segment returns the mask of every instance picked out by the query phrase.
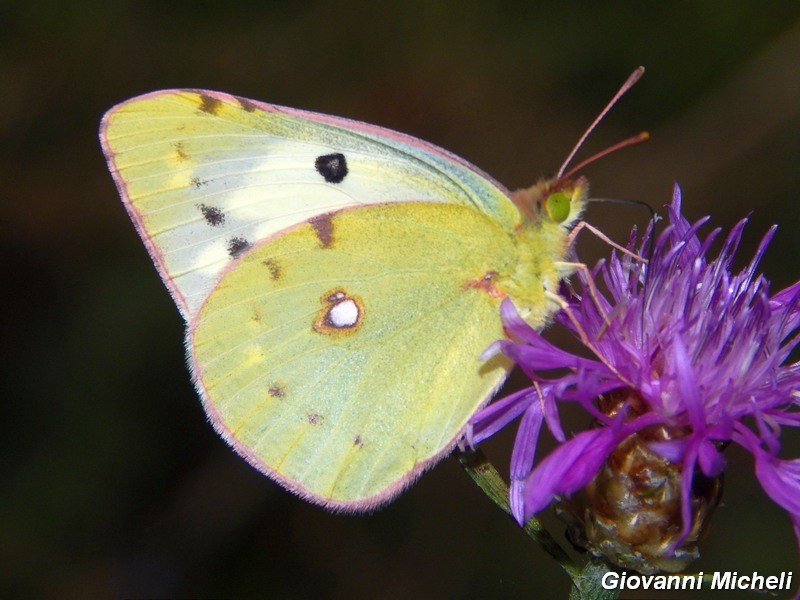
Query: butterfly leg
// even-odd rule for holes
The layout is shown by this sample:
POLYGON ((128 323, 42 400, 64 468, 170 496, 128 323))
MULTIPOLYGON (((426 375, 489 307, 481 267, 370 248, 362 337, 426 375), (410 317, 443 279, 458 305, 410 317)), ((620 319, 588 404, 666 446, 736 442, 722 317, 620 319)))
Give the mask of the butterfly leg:
POLYGON ((579 232, 585 228, 605 243, 636 260, 646 264, 648 261, 644 258, 615 242, 598 229, 585 221, 580 221, 570 233, 568 237, 568 247, 572 247, 579 232))
MULTIPOLYGON (((589 338, 586 332, 581 325, 568 302, 561 295, 548 291, 544 292, 548 298, 558 304, 572 323, 579 336, 581 342, 595 354, 600 361, 604 364, 616 375, 623 381, 628 381, 603 355, 589 338)), ((606 326, 611 324, 603 307, 599 302, 597 291, 591 278, 587 277, 589 284, 590 295, 603 315, 606 326)), ((568 265, 574 268, 582 270, 588 274, 588 268, 585 264, 579 263, 558 263, 559 266, 564 265, 568 265)))

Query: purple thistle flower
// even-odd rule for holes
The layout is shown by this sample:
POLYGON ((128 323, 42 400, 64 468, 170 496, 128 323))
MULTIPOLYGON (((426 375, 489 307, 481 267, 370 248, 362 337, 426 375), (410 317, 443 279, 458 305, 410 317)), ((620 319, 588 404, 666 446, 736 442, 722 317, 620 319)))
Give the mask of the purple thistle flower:
MULTIPOLYGON (((733 441, 754 455, 756 476, 769 497, 788 512, 800 541, 800 459, 778 459, 781 427, 800 427, 800 363, 785 364, 800 339, 800 282, 770 297, 768 280, 754 271, 776 228, 767 232, 750 264, 737 274, 729 272, 746 220, 740 221, 728 235, 716 260, 705 258, 720 229, 701 240, 696 233, 708 218, 691 225, 681 214, 681 195, 677 185, 669 211, 669 224, 656 241, 648 264, 614 252, 609 262, 599 264, 588 278, 579 273, 584 295, 571 294, 568 309, 555 317, 595 354, 595 359, 581 358, 553 346, 524 322, 506 298, 500 311, 510 340, 497 341, 486 354, 502 352, 518 363, 534 385, 498 401, 479 412, 472 420, 471 441, 475 445, 521 415, 511 463, 510 504, 520 524, 558 498, 568 497, 593 485, 605 494, 620 487, 619 478, 632 474, 610 464, 627 461, 625 468, 648 463, 647 474, 655 472, 659 491, 673 481, 675 514, 671 537, 661 536, 661 558, 652 561, 611 558, 612 562, 640 570, 679 570, 698 554, 684 542, 701 538, 703 522, 716 505, 721 490, 718 479, 726 465, 722 450, 733 441), (557 402, 577 402, 593 416, 596 426, 567 440, 559 422, 557 402), (534 467, 536 446, 543 421, 560 445, 534 467), (547 378, 543 372, 566 368, 564 376, 547 378), (595 280, 603 281, 606 293, 596 292, 595 280), (597 475, 617 468, 616 474, 597 475)), ((646 250, 652 222, 638 253, 646 250)), ((641 484, 642 470, 628 478, 641 484)))

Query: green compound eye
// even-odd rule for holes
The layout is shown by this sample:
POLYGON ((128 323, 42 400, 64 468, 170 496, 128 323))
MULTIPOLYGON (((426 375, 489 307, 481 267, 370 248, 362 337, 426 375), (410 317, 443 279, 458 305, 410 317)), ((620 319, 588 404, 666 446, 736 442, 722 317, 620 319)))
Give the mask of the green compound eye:
POLYGON ((571 198, 562 192, 556 192, 549 195, 545 203, 545 208, 550 218, 554 221, 558 223, 564 222, 569 217, 571 206, 571 198))

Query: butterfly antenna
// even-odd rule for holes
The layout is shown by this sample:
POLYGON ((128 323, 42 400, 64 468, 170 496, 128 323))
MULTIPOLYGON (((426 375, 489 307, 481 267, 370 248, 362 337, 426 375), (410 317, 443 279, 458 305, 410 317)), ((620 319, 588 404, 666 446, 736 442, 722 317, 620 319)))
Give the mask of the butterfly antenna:
MULTIPOLYGON (((557 181, 562 179, 565 171, 571 161, 582 145, 594 129, 609 111, 616 103, 641 77, 645 71, 644 67, 640 66, 631 74, 605 107, 587 129, 581 137, 557 172, 555 179, 557 181)), ((638 140, 631 143, 637 143, 642 140, 638 140)), ((570 173, 574 172, 577 169, 572 169, 570 173)))
POLYGON ((648 132, 644 131, 625 139, 591 156, 572 168, 564 174, 559 176, 559 178, 569 178, 589 164, 605 156, 621 149, 647 141, 650 137, 648 132))

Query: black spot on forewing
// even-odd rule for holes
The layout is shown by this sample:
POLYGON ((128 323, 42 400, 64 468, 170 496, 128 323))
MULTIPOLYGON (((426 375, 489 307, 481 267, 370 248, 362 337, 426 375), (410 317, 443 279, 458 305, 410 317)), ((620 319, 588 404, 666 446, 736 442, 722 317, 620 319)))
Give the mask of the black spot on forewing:
POLYGON ((312 425, 321 425, 323 420, 322 416, 316 413, 308 413, 307 416, 307 422, 312 425))
POLYGON ((204 93, 199 93, 200 103, 200 107, 199 107, 201 111, 212 115, 216 115, 219 111, 221 109, 222 103, 221 101, 208 95, 204 93))
POLYGON ((280 279, 282 275, 282 268, 280 264, 274 259, 270 258, 263 261, 262 260, 262 264, 267 267, 270 273, 271 279, 275 281, 280 279))
POLYGON ((272 398, 280 398, 285 397, 285 390, 280 384, 274 383, 269 386, 268 393, 272 398))
POLYGON ((229 240, 227 246, 227 250, 231 258, 237 258, 250 247, 250 243, 243 238, 238 237, 234 237, 229 240))
POLYGON ((190 180, 191 185, 196 189, 198 189, 208 184, 208 182, 199 178, 200 177, 192 177, 190 180))
POLYGON ((322 248, 329 248, 333 243, 334 238, 333 231, 333 223, 330 215, 320 215, 309 220, 310 225, 314 228, 316 234, 322 248))
POLYGON ((254 103, 246 98, 236 96, 236 98, 240 105, 245 111, 250 112, 254 112, 257 108, 254 103))
POLYGON ((317 171, 324 179, 328 183, 332 183, 337 184, 344 180, 348 173, 348 169, 345 157, 342 153, 331 153, 333 154, 321 155, 315 161, 315 167, 317 171))
POLYGON ((198 207, 202 213, 203 217, 208 224, 213 227, 223 225, 225 221, 225 214, 217 207, 200 204, 198 207))

